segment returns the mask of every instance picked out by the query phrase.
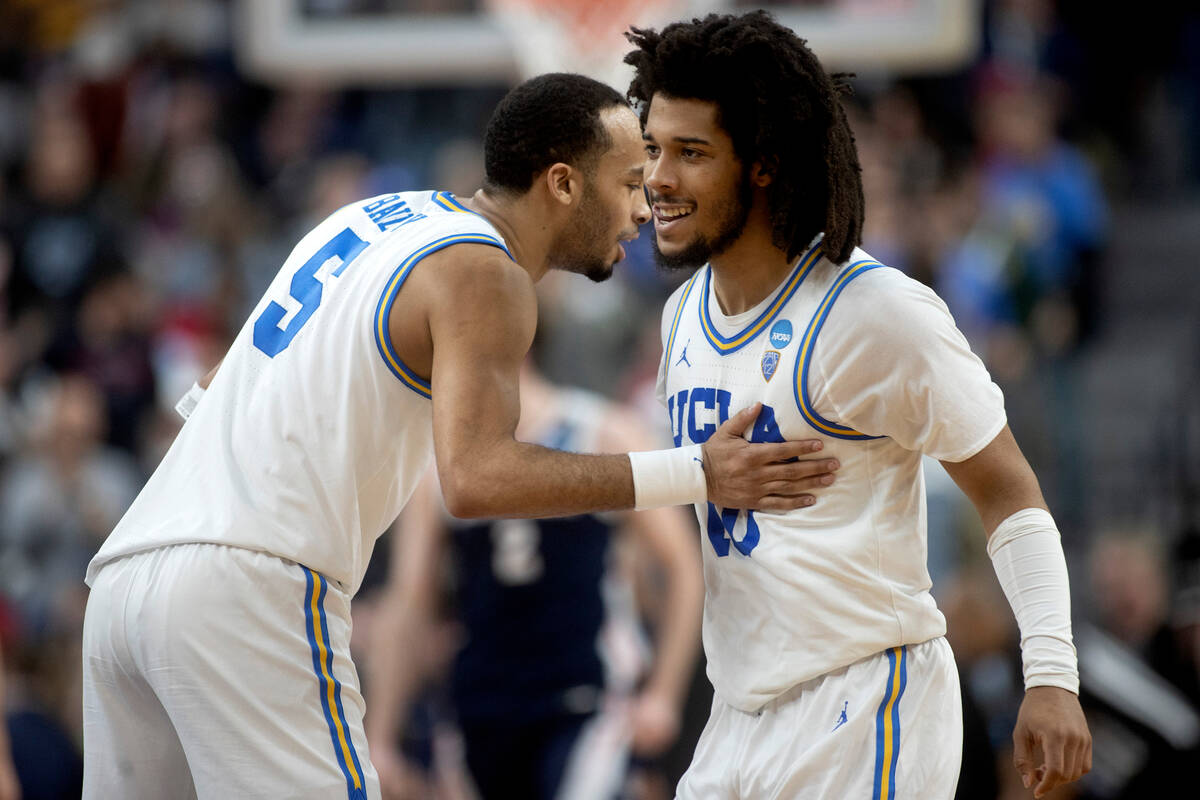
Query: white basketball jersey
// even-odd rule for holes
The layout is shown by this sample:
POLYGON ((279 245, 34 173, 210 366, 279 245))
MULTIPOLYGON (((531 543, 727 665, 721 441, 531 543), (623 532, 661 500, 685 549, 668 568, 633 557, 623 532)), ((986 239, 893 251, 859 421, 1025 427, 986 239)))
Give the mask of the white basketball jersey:
POLYGON ((821 457, 835 457, 842 463, 833 486, 817 490, 815 506, 787 513, 731 511, 709 505, 695 507, 702 531, 706 590, 703 635, 709 677, 722 701, 751 712, 791 687, 891 647, 922 642, 944 634, 946 624, 929 591, 922 454, 949 461, 961 461, 986 446, 1005 424, 1002 395, 953 323, 947 308, 931 290, 856 250, 847 265, 835 265, 823 257, 819 240, 805 253, 780 287, 754 309, 730 318, 722 314, 714 293, 711 267, 702 268, 675 292, 664 310, 660 398, 669 410, 676 445, 703 442, 732 414, 761 400, 764 409, 746 437, 759 442, 816 438, 825 441, 821 457))
POLYGON ((130 553, 176 543, 211 542, 259 550, 306 565, 355 592, 361 582, 376 539, 393 522, 428 465, 432 452, 430 384, 399 360, 387 332, 391 307, 405 304, 401 288, 413 268, 426 256, 458 243, 482 243, 506 249, 497 231, 481 216, 469 211, 447 193, 427 191, 385 195, 355 203, 334 213, 300 240, 231 346, 212 383, 150 480, 88 567, 88 583, 102 563, 130 553))

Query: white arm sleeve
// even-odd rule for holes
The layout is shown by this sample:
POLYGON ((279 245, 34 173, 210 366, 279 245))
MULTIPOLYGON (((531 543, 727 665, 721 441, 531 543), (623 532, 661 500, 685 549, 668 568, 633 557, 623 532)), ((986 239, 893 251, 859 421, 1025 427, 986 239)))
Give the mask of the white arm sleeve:
POLYGON ((807 386, 819 413, 865 434, 887 436, 903 447, 944 461, 959 462, 973 455, 994 439, 1006 422, 1002 393, 956 326, 945 304, 932 290, 892 268, 875 269, 853 280, 834 304, 816 340, 813 365, 818 378, 807 386))
POLYGON ((1072 636, 1068 574, 1059 534, 1051 515, 1042 508, 1029 508, 1017 512, 1003 521, 989 537, 987 548, 1000 583, 1015 615, 1020 633, 1025 689, 1044 685, 1062 688, 1077 694, 1079 690, 1077 658, 1072 636))

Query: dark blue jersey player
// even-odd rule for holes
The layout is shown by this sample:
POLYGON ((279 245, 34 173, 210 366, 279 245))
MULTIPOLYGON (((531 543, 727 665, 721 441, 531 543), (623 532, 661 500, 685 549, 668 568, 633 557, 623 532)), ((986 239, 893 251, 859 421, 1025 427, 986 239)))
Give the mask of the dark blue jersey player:
MULTIPOLYGON (((410 654, 423 647, 430 624, 437 617, 445 556, 450 555, 450 612, 464 634, 447 681, 471 779, 483 798, 612 798, 625 780, 630 754, 653 755, 672 743, 697 650, 702 582, 693 526, 678 509, 556 519, 461 522, 446 516, 432 478, 405 511, 369 659, 367 738, 385 790, 401 797, 413 774, 393 744, 426 677, 410 654), (645 659, 632 598, 630 573, 649 570, 663 577, 664 595, 656 616, 654 656, 644 681, 639 681, 645 659)), ((521 439, 575 452, 599 452, 651 446, 630 415, 593 395, 553 387, 527 368, 521 383, 521 439)))

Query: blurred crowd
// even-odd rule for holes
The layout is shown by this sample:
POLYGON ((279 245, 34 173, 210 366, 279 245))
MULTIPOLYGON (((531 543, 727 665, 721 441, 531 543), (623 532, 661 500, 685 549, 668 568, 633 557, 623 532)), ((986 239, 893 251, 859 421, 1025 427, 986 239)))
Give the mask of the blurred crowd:
MULTIPOLYGON (((172 406, 194 379, 215 364, 295 242, 328 213, 353 200, 387 191, 435 187, 470 196, 481 180, 481 130, 507 85, 403 90, 260 85, 237 71, 231 50, 231 8, 221 0, 12 0, 0 6, 0 619, 10 743, 26 798, 79 796, 79 637, 86 592, 82 570, 179 430, 172 406)), ((975 64, 933 78, 859 75, 847 106, 858 143, 867 194, 866 251, 936 288, 1005 391, 1045 378, 1101 340, 1115 310, 1103 301, 1106 270, 1143 268, 1107 258, 1116 208, 1195 195, 1200 179, 1200 15, 1184 10, 1128 16, 1070 0, 996 0, 985 4, 983 46, 975 64)), ((1158 797, 1154 782, 1200 751, 1200 547, 1148 510, 1125 525, 1063 525, 1072 565, 1086 708, 1096 737, 1096 769, 1069 797, 1158 797)), ((931 570, 964 676, 969 722, 963 798, 1009 797, 1015 772, 1002 765, 1020 693, 1016 632, 983 553, 977 522, 930 465, 931 570)), ((624 402, 665 433, 665 417, 653 399, 660 307, 679 279, 655 271, 646 230, 610 283, 594 287, 573 276, 551 275, 542 284, 541 368, 548 376, 624 402)), ((1047 492, 1060 521, 1083 523, 1089 498, 1065 490, 1047 492)), ((1036 443, 1029 454, 1038 472, 1082 467, 1040 462, 1036 443)), ((1011 419, 1015 431, 1046 429, 1018 414, 1011 419)))

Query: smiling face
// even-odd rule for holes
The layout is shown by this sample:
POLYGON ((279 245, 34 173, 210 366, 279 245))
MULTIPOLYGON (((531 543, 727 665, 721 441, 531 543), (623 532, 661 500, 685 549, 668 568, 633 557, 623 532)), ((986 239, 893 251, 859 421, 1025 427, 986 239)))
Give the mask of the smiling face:
POLYGON ((732 139, 719 124, 717 105, 708 101, 676 98, 656 92, 650 103, 643 135, 646 157, 646 181, 654 221, 656 254, 663 267, 684 269, 699 267, 727 249, 740 237, 746 225, 753 197, 749 175, 735 152, 732 139))
POLYGON ((550 263, 556 268, 580 274, 598 282, 611 276, 615 264, 626 256, 621 242, 638 237, 638 226, 648 221, 650 216, 643 189, 644 152, 637 118, 628 106, 620 105, 601 111, 600 119, 613 145, 595 160, 591 169, 583 171, 582 198, 565 229, 556 239, 550 250, 550 263))

